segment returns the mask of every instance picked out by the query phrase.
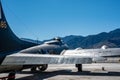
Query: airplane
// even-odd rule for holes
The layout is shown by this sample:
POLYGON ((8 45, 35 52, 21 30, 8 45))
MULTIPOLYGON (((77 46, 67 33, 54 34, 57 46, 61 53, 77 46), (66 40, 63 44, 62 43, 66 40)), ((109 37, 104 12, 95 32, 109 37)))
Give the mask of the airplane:
MULTIPOLYGON (((63 50, 65 51, 60 54, 65 55, 77 56, 84 57, 88 57, 92 59, 92 63, 99 63, 104 62, 102 63, 109 61, 106 59, 111 58, 117 58, 118 57, 119 59, 120 55, 120 48, 108 48, 108 46, 104 45, 99 49, 87 49, 77 48, 73 50, 63 50)), ((82 71, 82 64, 76 64, 76 66, 78 69, 78 71, 82 71)))
MULTIPOLYGON (((70 56, 60 55, 60 53, 64 50, 68 49, 68 46, 64 43, 63 42, 60 38, 56 38, 50 41, 48 41, 42 44, 34 43, 22 40, 16 36, 10 28, 8 23, 5 17, 2 6, 1 0, 0 1, 0 72, 6 72, 6 71, 10 72, 7 78, 9 79, 7 80, 14 80, 15 78, 15 72, 18 71, 22 71, 24 69, 31 68, 31 71, 39 70, 40 71, 45 71, 47 68, 49 63, 50 64, 73 64, 90 63, 91 61, 91 59, 86 57, 82 57, 70 56), (39 69, 36 69, 37 68, 39 69)), ((0 79, 2 79, 1 77, 0 79)))
POLYGON ((106 57, 115 57, 120 56, 120 48, 96 49, 80 49, 78 48, 74 50, 68 50, 68 48, 67 44, 63 43, 63 42, 60 38, 56 38, 50 41, 48 41, 42 44, 34 43, 22 40, 15 35, 10 28, 5 17, 2 6, 1 1, 0 2, 0 72, 6 72, 6 71, 10 72, 8 76, 8 80, 14 80, 15 78, 15 71, 21 71, 24 69, 31 68, 31 71, 39 70, 40 71, 45 71, 47 68, 49 63, 50 64, 76 64, 78 71, 82 71, 82 64, 89 64, 93 62, 93 61, 106 60, 106 57))

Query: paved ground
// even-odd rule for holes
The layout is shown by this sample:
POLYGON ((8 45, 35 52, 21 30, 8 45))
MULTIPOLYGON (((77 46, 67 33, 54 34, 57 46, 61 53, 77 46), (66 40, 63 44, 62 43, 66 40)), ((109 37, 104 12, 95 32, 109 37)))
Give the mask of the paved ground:
MULTIPOLYGON (((98 63, 100 64, 96 63, 98 64, 84 64, 83 66, 83 70, 85 71, 81 72, 77 72, 77 69, 73 66, 75 65, 49 65, 49 68, 44 72, 37 72, 31 73, 29 70, 29 69, 22 71, 24 72, 17 73, 16 78, 16 80, 120 80, 120 63, 98 63), (102 68, 103 66, 105 70, 102 70, 102 68)), ((0 74, 0 76, 4 76, 8 75, 7 73, 4 73, 0 74)))

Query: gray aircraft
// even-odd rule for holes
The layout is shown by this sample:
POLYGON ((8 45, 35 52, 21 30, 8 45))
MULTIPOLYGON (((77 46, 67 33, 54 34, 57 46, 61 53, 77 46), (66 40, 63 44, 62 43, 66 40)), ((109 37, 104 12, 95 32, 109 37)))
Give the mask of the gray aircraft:
POLYGON ((78 69, 78 71, 82 71, 82 64, 85 64, 92 63, 93 59, 95 60, 96 59, 103 60, 103 58, 108 57, 113 57, 120 56, 120 48, 102 49, 87 49, 79 50, 81 49, 71 50, 65 50, 69 48, 68 47, 60 38, 56 38, 50 41, 48 41, 40 45, 39 44, 26 41, 19 39, 12 31, 9 26, 5 17, 1 3, 1 0, 0 3, 0 72, 4 72, 8 71, 10 72, 8 76, 8 80, 14 80, 15 78, 15 71, 20 71, 27 68, 31 68, 31 71, 39 70, 40 71, 45 71, 47 68, 49 63, 50 64, 76 64, 78 69), (96 55, 98 56, 95 56, 96 55))
MULTIPOLYGON (((68 46, 64 43, 63 42, 60 38, 54 38, 53 40, 49 41, 46 42, 41 45, 36 44, 38 43, 33 43, 25 41, 24 41, 20 39, 16 36, 15 35, 11 30, 5 18, 2 7, 1 2, 0 3, 0 65, 1 63, 0 68, 0 72, 10 71, 17 70, 21 70, 27 68, 31 68, 32 71, 36 70, 37 67, 40 71, 43 71, 47 69, 48 65, 43 63, 44 64, 36 63, 35 65, 33 61, 31 64, 22 65, 18 66, 20 65, 15 66, 11 65, 14 63, 16 64, 17 63, 13 61, 12 64, 9 63, 10 64, 6 64, 5 60, 8 60, 7 57, 9 55, 17 54, 16 56, 19 54, 17 53, 21 53, 20 55, 28 54, 28 52, 31 56, 36 55, 34 56, 39 56, 39 54, 52 54, 56 55, 60 54, 61 51, 65 49, 68 49, 68 46)), ((50 58, 49 55, 48 57, 50 58)), ((44 59, 44 56, 43 57, 44 59)))
MULTIPOLYGON (((59 38, 57 37, 53 39, 53 40, 45 42, 43 44, 36 46, 31 47, 26 49, 21 50, 17 53, 21 53, 28 54, 26 53, 33 54, 42 54, 46 55, 44 54, 56 55, 60 55, 60 54, 63 50, 67 50, 68 48, 67 44, 66 44, 59 38)), ((40 71, 45 71, 47 69, 48 65, 49 64, 46 64, 42 65, 44 64, 40 65, 34 66, 31 68, 31 71, 35 71, 37 67, 39 70, 40 71)))

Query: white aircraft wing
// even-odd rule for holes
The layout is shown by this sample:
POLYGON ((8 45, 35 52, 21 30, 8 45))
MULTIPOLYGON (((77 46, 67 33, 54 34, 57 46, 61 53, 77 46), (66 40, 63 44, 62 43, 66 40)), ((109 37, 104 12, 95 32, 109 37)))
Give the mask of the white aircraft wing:
POLYGON ((72 56, 68 55, 50 55, 46 54, 48 55, 44 54, 36 54, 22 53, 17 53, 10 55, 6 56, 6 57, 2 63, 2 65, 32 65, 47 64, 79 64, 92 63, 92 59, 88 57, 73 56, 72 54, 72 56))
POLYGON ((107 49, 80 49, 70 50, 66 50, 61 53, 61 55, 69 55, 73 56, 86 57, 92 58, 92 61, 95 62, 101 61, 105 61, 108 59, 106 58, 113 57, 120 57, 120 48, 109 48, 107 49))
POLYGON ((66 50, 61 53, 63 55, 71 55, 75 56, 88 57, 92 57, 90 58, 95 57, 117 57, 118 56, 119 58, 120 54, 120 48, 109 48, 107 49, 88 49, 74 50, 66 50))

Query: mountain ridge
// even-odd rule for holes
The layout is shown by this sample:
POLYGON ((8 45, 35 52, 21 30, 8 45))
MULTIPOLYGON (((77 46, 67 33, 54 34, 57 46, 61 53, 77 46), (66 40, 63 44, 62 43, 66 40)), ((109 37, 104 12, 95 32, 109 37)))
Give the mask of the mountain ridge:
MULTIPOLYGON (((76 37, 74 36, 73 38, 69 39, 70 40, 66 42, 66 37, 63 38, 63 40, 71 47, 69 48, 73 48, 71 49, 79 47, 84 48, 99 48, 103 45, 107 45, 107 46, 112 48, 115 47, 120 47, 120 29, 119 28, 112 31, 108 32, 102 32, 98 34, 94 35, 89 35, 85 37, 81 36, 80 37, 76 37)), ((68 35, 67 38, 69 37, 68 35)))
MULTIPOLYGON (((61 37, 64 42, 71 48, 69 49, 74 49, 78 47, 84 48, 88 48, 86 49, 91 48, 99 48, 104 45, 106 45, 111 48, 120 47, 120 28, 113 30, 109 32, 102 32, 98 34, 94 35, 83 36, 77 35, 71 35, 63 37, 61 37)), ((42 43, 49 40, 43 40, 45 41, 39 41, 39 43, 42 43)), ((35 42, 37 41, 35 40, 34 40, 35 42)), ((48 39, 50 40, 52 39, 48 39)))

